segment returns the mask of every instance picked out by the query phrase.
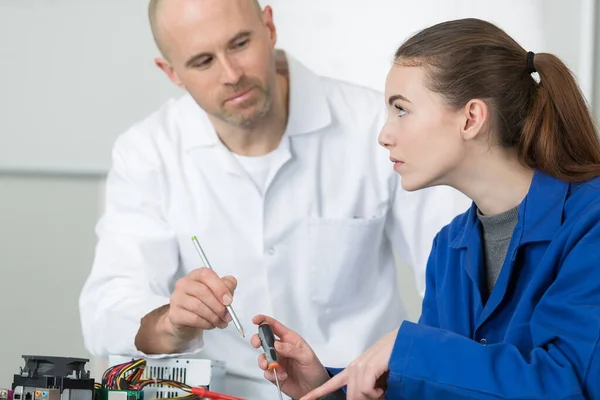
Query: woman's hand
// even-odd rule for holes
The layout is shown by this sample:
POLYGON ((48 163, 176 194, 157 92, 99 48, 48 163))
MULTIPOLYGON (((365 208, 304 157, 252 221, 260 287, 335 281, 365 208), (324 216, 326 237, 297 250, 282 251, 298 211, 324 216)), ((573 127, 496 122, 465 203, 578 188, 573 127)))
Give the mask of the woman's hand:
MULTIPOLYGON (((282 392, 291 397, 297 399, 326 382, 330 377, 312 349, 303 338, 274 319, 263 315, 258 315, 252 320, 257 326, 268 322, 274 333, 280 339, 275 341, 275 349, 277 353, 279 366, 277 373, 282 392)), ((261 354, 258 361, 259 367, 265 371, 264 375, 266 379, 274 383, 275 381, 273 372, 268 369, 267 361, 265 355, 261 354)), ((251 344, 256 348, 261 348, 261 343, 258 335, 254 334, 251 339, 251 344)))
POLYGON ((302 400, 316 400, 336 391, 342 387, 347 386, 347 400, 382 399, 385 391, 385 385, 389 368, 389 362, 396 338, 399 329, 397 329, 384 337, 354 361, 343 371, 335 376, 318 388, 312 391, 300 399, 302 400))

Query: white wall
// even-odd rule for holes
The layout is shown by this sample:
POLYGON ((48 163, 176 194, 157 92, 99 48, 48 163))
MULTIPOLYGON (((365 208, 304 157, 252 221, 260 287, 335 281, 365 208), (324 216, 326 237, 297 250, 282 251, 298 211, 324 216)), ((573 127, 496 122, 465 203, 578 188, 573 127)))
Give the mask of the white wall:
POLYGON ((0 169, 69 171, 74 172, 105 172, 109 162, 109 152, 115 136, 159 105, 167 97, 180 92, 151 61, 157 53, 147 23, 147 1, 131 0, 0 0, 0 74, 2 81, 0 92, 0 131, 11 132, 11 138, 0 136, 0 169))
POLYGON ((87 357, 81 334, 77 303, 80 289, 89 270, 94 246, 93 226, 98 214, 99 193, 103 180, 99 178, 32 176, 9 176, 0 174, 0 387, 8 387, 12 382, 12 376, 23 365, 22 354, 32 354, 87 357))
MULTIPOLYGON (((148 113, 169 96, 180 93, 151 62, 156 53, 146 20, 146 1, 120 0, 6 0, 0 2, 0 46, 3 56, 0 62, 0 76, 4 77, 0 94, 0 131, 11 132, 10 140, 0 136, 0 169, 104 172, 108 168, 110 148, 116 136, 135 121, 148 113)), ((394 0, 371 0, 366 7, 364 0, 261 0, 274 7, 281 45, 319 73, 351 81, 381 90, 394 51, 401 42, 417 30, 443 20, 471 16, 488 19, 504 28, 527 48, 537 52, 552 51, 563 57, 581 79, 586 95, 591 95, 591 10, 595 0, 422 0, 410 2, 394 0)))
MULTIPOLYGON (((578 82, 589 102, 592 103, 594 96, 594 86, 595 58, 597 45, 595 39, 596 34, 595 23, 599 8, 595 0, 578 0, 574 1, 554 0, 544 0, 544 11, 542 20, 542 28, 545 38, 544 51, 554 52, 568 65, 578 78, 578 82), (565 25, 565 21, 571 21, 565 25)), ((600 109, 600 104, 594 104, 596 109, 600 109)))
MULTIPOLYGON (((103 183, 102 178, 91 176, 55 176, 32 174, 8 173, 0 171, 0 387, 8 386, 21 363, 20 355, 30 353, 54 354, 68 356, 87 356, 81 340, 76 297, 91 265, 94 243, 93 228, 97 218, 103 183)), ((41 22, 46 11, 55 18, 38 25, 32 23, 25 37, 20 37, 24 30, 2 30, 9 26, 16 27, 16 20, 8 25, 0 23, 0 36, 9 35, 13 45, 4 54, 0 63, 24 59, 38 63, 23 69, 15 68, 15 75, 1 75, 3 85, 7 79, 24 81, 30 78, 18 71, 45 74, 49 86, 40 88, 47 101, 70 102, 86 90, 90 99, 99 82, 107 83, 119 73, 127 75, 135 74, 139 65, 127 67, 127 52, 135 54, 138 46, 146 46, 149 39, 143 7, 139 7, 140 14, 130 21, 123 21, 123 15, 130 15, 142 2, 107 0, 100 2, 88 0, 7 0, 0 5, 0 12, 17 9, 20 16, 30 13, 34 21, 41 22), (15 53, 31 51, 29 45, 52 29, 74 27, 78 29, 62 32, 60 37, 67 41, 85 28, 72 20, 84 13, 91 22, 85 33, 88 40, 79 43, 91 53, 99 43, 126 46, 126 51, 115 49, 120 59, 113 59, 110 54, 99 55, 97 64, 86 61, 84 69, 77 62, 77 57, 71 58, 68 63, 57 66, 52 55, 66 52, 64 41, 58 40, 37 57, 15 53), (77 79, 73 81, 82 87, 46 92, 49 88, 60 88, 62 83, 52 80, 64 78, 60 66, 71 70, 77 79), (119 23, 121 38, 106 28, 113 22, 119 23), (108 13, 103 5, 114 10, 116 4, 129 11, 108 13), (116 69, 106 68, 111 62, 125 67, 116 69), (65 13, 55 13, 56 6, 65 13)), ((273 0, 276 21, 280 29, 281 43, 305 62, 331 75, 339 71, 349 79, 362 75, 366 85, 380 86, 386 69, 380 65, 373 73, 366 67, 355 75, 335 62, 353 63, 362 54, 349 52, 311 55, 311 48, 303 35, 309 35, 310 40, 325 41, 334 48, 338 40, 354 40, 356 32, 344 29, 332 37, 288 29, 291 22, 312 19, 318 22, 339 24, 334 15, 341 7, 353 3, 334 0, 273 0), (337 60, 330 65, 327 60, 330 55, 337 60)), ((583 59, 572 53, 579 29, 577 1, 545 0, 547 5, 540 23, 553 29, 550 37, 553 47, 569 56, 575 68, 589 68, 579 62, 583 59), (562 8, 566 4, 573 5, 571 11, 562 8)), ((148 71, 146 88, 114 87, 114 104, 100 104, 97 112, 85 116, 93 123, 106 119, 123 126, 141 111, 137 108, 129 114, 131 97, 117 97, 121 91, 135 90, 152 92, 155 85, 164 85, 162 78, 148 71)), ((379 0, 369 3, 378 6, 369 9, 362 35, 372 35, 373 42, 386 35, 399 42, 393 25, 383 25, 377 22, 389 18, 384 14, 387 4, 397 6, 398 0, 379 0)), ((0 108, 0 120, 9 113, 17 113, 25 121, 44 113, 45 102, 5 99, 0 108)), ((413 287, 411 272, 401 266, 400 282, 411 319, 416 319, 420 310, 420 302, 413 287)), ((0 129, 0 154, 7 155, 24 144, 14 131, 0 129)), ((64 114, 56 114, 43 143, 33 144, 42 155, 65 120, 64 114)), ((74 137, 72 150, 61 153, 59 157, 71 157, 79 145, 98 145, 74 137)), ((407 9, 418 2, 402 2, 407 9)), ((596 91, 600 94, 600 80, 596 80, 596 91)), ((596 103, 596 115, 600 116, 600 104, 596 103)), ((478 7, 493 3, 477 1, 478 7)), ((467 0, 461 0, 462 13, 467 0)), ((380 53, 381 61, 388 55, 380 53)), ((104 148, 107 160, 109 148, 104 148)), ((106 132, 113 136, 119 132, 106 132)))

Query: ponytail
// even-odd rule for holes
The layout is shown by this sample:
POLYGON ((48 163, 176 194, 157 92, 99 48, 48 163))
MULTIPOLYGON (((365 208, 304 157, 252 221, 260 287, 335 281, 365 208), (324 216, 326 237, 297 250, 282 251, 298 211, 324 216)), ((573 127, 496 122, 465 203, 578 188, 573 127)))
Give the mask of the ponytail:
POLYGON ((535 69, 540 77, 539 85, 534 93, 532 103, 523 125, 523 131, 518 145, 519 155, 522 163, 565 181, 583 181, 600 175, 600 142, 593 118, 571 72, 563 62, 552 54, 542 53, 536 55, 534 61, 535 69))

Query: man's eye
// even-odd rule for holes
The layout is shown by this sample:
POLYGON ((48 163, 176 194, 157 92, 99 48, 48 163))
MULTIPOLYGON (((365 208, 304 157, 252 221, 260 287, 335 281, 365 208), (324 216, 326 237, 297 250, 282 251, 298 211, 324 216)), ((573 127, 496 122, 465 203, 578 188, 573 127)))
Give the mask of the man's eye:
POLYGON ((233 46, 236 48, 242 48, 246 46, 249 42, 249 40, 247 39, 240 42, 238 42, 233 46))
POLYGON ((213 59, 206 59, 199 62, 194 65, 195 68, 203 68, 208 66, 212 60, 213 59))

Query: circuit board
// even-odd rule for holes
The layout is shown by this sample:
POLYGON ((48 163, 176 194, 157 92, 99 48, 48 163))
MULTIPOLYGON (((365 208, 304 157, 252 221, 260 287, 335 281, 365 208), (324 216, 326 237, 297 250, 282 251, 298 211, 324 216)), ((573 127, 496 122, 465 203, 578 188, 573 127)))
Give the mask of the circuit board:
POLYGON ((144 400, 143 391, 121 390, 110 389, 102 388, 96 388, 95 391, 96 395, 95 400, 144 400))

